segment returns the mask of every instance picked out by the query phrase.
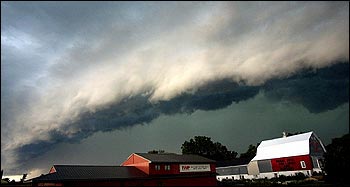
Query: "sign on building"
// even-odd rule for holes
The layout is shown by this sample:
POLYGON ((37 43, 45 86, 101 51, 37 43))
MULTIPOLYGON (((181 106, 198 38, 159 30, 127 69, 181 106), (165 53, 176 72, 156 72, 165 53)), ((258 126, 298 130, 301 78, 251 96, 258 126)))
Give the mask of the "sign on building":
POLYGON ((210 164, 180 164, 180 172, 203 172, 210 171, 210 164))

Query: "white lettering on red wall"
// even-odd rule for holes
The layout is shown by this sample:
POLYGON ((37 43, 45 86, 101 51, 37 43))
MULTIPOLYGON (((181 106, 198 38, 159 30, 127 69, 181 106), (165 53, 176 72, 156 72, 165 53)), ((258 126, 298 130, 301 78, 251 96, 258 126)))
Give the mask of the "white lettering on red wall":
POLYGON ((210 171, 210 164, 180 164, 180 172, 203 172, 210 171))

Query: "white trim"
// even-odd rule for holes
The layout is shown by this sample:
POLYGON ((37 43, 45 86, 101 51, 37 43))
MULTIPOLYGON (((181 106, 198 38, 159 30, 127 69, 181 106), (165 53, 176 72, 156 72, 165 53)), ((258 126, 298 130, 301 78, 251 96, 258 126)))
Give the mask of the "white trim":
POLYGON ((318 158, 316 158, 317 166, 316 168, 321 168, 321 166, 320 166, 318 158))
POLYGON ((306 168, 306 166, 305 161, 301 160, 303 161, 300 161, 301 168, 304 168, 302 169, 306 168))
POLYGON ((327 152, 323 143, 322 142, 314 132, 313 134, 319 142, 320 143, 322 148, 325 153, 327 152))

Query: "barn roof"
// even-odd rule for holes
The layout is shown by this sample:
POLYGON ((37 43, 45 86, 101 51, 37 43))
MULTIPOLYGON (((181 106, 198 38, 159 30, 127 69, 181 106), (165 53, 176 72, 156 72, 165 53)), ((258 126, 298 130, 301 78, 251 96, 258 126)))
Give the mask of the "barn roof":
POLYGON ((157 154, 147 153, 134 153, 148 160, 153 163, 215 163, 215 161, 201 156, 188 154, 182 155, 180 155, 172 153, 161 153, 157 154))
POLYGON ((147 177, 147 175, 138 169, 134 167, 122 166, 102 166, 80 165, 53 165, 56 172, 47 174, 33 179, 35 181, 51 181, 74 180, 90 180, 113 179, 117 179, 136 178, 140 178, 147 177))
POLYGON ((310 154, 309 140, 312 135, 313 135, 318 139, 316 135, 312 132, 308 132, 306 133, 300 134, 287 137, 278 138, 270 140, 266 140, 261 142, 257 149, 257 154, 252 160, 252 161, 257 160, 262 160, 275 158, 279 158, 292 156, 305 155, 310 154))

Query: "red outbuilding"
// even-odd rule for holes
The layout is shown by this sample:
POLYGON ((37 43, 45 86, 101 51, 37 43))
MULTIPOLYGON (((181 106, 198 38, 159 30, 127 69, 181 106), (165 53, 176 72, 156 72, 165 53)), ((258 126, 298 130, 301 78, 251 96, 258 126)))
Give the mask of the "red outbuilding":
POLYGON ((133 153, 119 166, 95 166, 73 165, 54 165, 50 170, 49 174, 43 175, 32 180, 33 186, 217 186, 216 176, 215 161, 196 155, 181 155, 169 153, 152 154, 148 153, 133 153))

